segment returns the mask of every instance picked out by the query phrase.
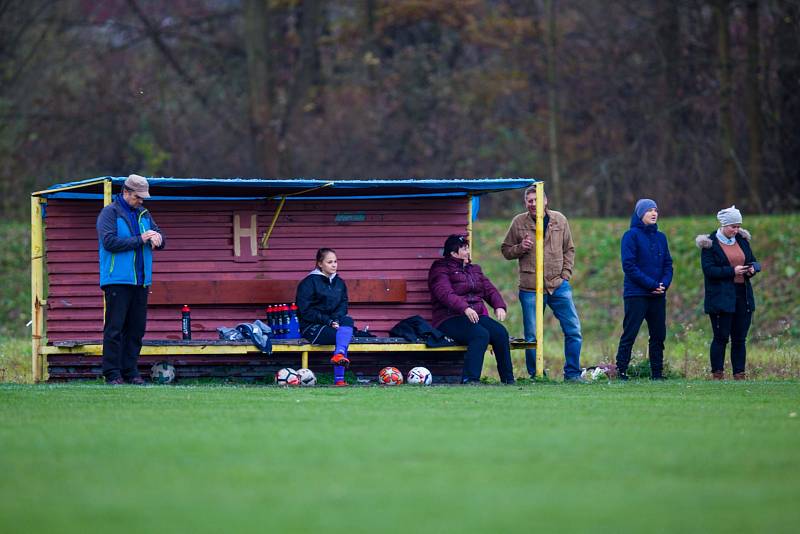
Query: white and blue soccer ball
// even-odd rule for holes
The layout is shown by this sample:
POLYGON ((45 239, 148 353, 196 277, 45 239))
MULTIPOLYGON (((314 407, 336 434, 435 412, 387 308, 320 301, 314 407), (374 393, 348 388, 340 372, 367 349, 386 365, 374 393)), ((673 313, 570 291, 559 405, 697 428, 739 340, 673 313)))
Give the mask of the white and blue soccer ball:
POLYGON ((300 377, 297 371, 291 368, 282 368, 276 373, 275 378, 276 384, 280 386, 300 386, 300 377))
POLYGON ((175 367, 165 360, 154 364, 151 368, 151 381, 156 384, 167 384, 171 383, 175 380, 176 374, 175 367))
POLYGON ((411 369, 408 373, 406 383, 413 385, 430 385, 432 382, 432 374, 428 369, 424 367, 419 366, 411 369))
POLYGON ((315 374, 309 369, 305 368, 302 368, 297 370, 301 386, 307 387, 316 386, 317 381, 315 374))

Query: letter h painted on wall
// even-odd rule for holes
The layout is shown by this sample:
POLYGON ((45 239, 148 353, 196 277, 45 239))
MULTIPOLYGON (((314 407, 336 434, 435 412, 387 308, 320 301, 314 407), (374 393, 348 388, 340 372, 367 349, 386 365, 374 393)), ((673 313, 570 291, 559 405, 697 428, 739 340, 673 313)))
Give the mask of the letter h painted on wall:
POLYGON ((250 211, 240 211, 233 214, 233 233, 234 261, 241 262, 258 261, 257 221, 257 213, 250 211), (246 225, 249 221, 249 227, 242 227, 243 221, 246 225))

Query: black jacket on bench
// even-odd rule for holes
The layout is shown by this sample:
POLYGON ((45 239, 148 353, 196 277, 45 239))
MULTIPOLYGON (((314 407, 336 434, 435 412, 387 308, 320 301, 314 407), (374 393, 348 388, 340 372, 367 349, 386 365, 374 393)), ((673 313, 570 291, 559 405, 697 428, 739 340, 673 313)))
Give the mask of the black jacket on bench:
POLYGON ((297 287, 296 298, 300 319, 300 328, 301 332, 313 324, 329 325, 334 321, 338 321, 347 315, 348 305, 348 294, 346 284, 337 274, 332 280, 323 274, 315 271, 304 278, 297 287))

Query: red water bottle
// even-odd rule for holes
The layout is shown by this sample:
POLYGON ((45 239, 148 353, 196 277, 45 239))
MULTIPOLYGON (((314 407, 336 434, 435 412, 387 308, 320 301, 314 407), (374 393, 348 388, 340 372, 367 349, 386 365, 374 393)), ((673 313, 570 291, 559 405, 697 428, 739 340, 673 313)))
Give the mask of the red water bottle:
POLYGON ((182 309, 182 338, 185 340, 191 340, 191 323, 190 308, 188 305, 184 305, 182 309))

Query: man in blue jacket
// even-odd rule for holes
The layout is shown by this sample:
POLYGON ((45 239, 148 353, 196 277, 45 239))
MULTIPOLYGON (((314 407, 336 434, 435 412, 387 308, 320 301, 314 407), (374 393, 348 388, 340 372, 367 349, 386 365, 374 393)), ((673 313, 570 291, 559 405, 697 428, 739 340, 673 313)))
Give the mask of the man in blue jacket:
POLYGON ((143 201, 149 197, 149 184, 145 178, 137 175, 130 175, 124 183, 121 194, 117 195, 112 203, 103 208, 97 219, 96 225, 99 243, 100 285, 104 292, 106 310, 103 337, 103 372, 107 384, 116 385, 127 383, 141 385, 145 383, 138 371, 138 360, 146 325, 147 298, 152 279, 152 250, 164 248, 165 240, 160 230, 148 211, 142 207, 143 201))
POLYGON ((656 203, 650 199, 640 199, 636 204, 631 220, 630 228, 623 236, 621 246, 621 258, 624 275, 624 311, 623 332, 620 340, 616 357, 617 372, 620 379, 627 380, 627 373, 632 348, 643 320, 647 321, 649 333, 649 355, 652 380, 663 380, 663 362, 664 342, 666 335, 666 294, 673 277, 672 259, 669 252, 666 236, 657 229, 658 209, 656 203))

